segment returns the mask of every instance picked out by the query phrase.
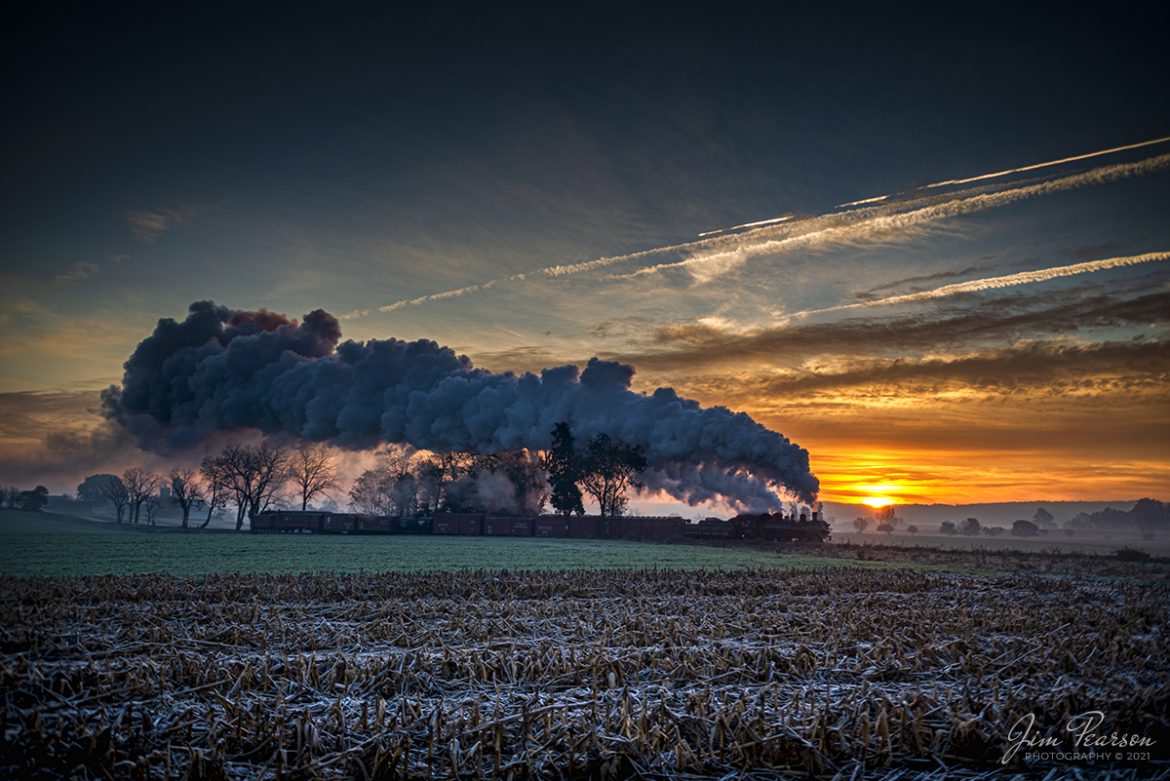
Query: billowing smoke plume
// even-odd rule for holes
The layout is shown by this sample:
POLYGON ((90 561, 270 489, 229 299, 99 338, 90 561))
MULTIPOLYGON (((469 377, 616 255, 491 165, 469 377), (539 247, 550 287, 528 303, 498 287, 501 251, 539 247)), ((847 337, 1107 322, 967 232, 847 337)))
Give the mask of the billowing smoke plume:
POLYGON ((468 358, 428 340, 409 342, 396 340, 342 341, 338 320, 323 310, 312 311, 300 323, 277 313, 233 310, 210 302, 196 302, 183 323, 164 318, 126 361, 122 388, 112 387, 104 395, 106 414, 134 434, 147 449, 184 448, 225 430, 252 429, 360 450, 392 441, 439 452, 457 450, 485 453, 549 447, 555 423, 567 420, 580 443, 598 433, 645 446, 650 468, 644 476, 647 485, 686 502, 722 501, 738 508, 779 508, 778 491, 812 502, 818 490, 818 479, 809 471, 808 452, 742 414, 720 407, 705 408, 663 387, 646 396, 630 390, 633 367, 592 358, 583 372, 571 365, 543 370, 540 375, 496 373, 474 368, 468 358))

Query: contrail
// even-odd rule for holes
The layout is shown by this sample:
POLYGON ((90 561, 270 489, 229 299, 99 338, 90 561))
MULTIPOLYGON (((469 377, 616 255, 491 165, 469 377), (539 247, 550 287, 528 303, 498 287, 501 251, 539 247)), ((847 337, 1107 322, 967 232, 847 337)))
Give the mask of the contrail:
POLYGON ((1044 168, 1134 149, 1170 142, 1169 136, 1136 143, 1054 160, 961 179, 946 180, 927 185, 926 188, 939 188, 948 186, 965 184, 1044 168))
POLYGON ((836 208, 854 207, 874 203, 878 203, 889 199, 892 195, 880 195, 882 196, 877 196, 839 204, 836 208))
MULTIPOLYGON (((1170 140, 1170 136, 1167 136, 1127 145, 1115 147, 1083 154, 1059 159, 966 178, 945 180, 923 186, 919 189, 935 189, 949 186, 965 184, 1031 171, 1144 147, 1164 143, 1170 140)), ((915 190, 908 190, 894 195, 883 195, 839 204, 836 208, 853 207, 881 202, 897 195, 911 193, 915 190)))
MULTIPOLYGON (((752 256, 777 252, 799 245, 855 240, 949 217, 1007 204, 1025 198, 1089 184, 1102 183, 1162 169, 1170 165, 1170 155, 1161 155, 1140 161, 1103 167, 1038 184, 967 196, 961 191, 953 194, 953 199, 912 210, 874 215, 874 210, 904 208, 915 203, 883 204, 893 196, 883 195, 843 204, 839 207, 881 204, 861 211, 860 220, 843 225, 830 225, 803 233, 773 238, 776 230, 793 231, 829 218, 846 218, 852 213, 824 214, 793 220, 791 215, 704 233, 696 240, 574 263, 554 265, 445 291, 399 300, 379 307, 354 310, 342 316, 342 320, 354 320, 376 312, 388 313, 410 307, 481 292, 503 282, 518 282, 539 276, 557 278, 584 273, 611 266, 673 253, 698 251, 725 246, 730 242, 738 242, 732 250, 696 255, 683 260, 649 266, 611 279, 625 280, 673 269, 695 269, 705 265, 731 270, 752 256), (747 227, 744 233, 728 236, 722 234, 747 227), (765 238, 756 245, 748 242, 765 238)), ((1170 140, 1170 136, 995 173, 927 185, 936 188, 949 184, 968 183, 1162 143, 1170 140)))
POLYGON ((740 266, 752 257, 774 254, 798 247, 820 246, 869 239, 948 218, 1003 206, 1036 196, 1063 191, 1086 185, 1110 182, 1170 167, 1170 153, 1132 163, 1116 164, 1031 185, 952 199, 909 211, 871 216, 844 225, 834 225, 802 234, 754 242, 745 241, 731 250, 698 254, 682 260, 648 266, 626 274, 610 277, 616 280, 626 280, 673 270, 687 270, 704 282, 740 266))
POLYGON ((703 238, 726 233, 746 228, 753 228, 781 223, 792 219, 793 215, 789 214, 778 217, 762 220, 704 232, 697 234, 699 238, 703 238))
POLYGON ((929 290, 887 297, 870 301, 845 304, 792 313, 790 317, 802 317, 882 306, 888 306, 946 297, 958 294, 982 291, 1035 283, 1061 278, 1107 270, 1170 260, 1170 252, 1155 252, 1138 255, 1109 258, 973 280, 950 284, 929 290))

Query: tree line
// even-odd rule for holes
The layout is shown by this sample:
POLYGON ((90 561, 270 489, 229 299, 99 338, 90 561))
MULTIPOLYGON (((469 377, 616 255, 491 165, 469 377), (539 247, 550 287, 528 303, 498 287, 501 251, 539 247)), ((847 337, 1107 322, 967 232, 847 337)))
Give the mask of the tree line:
POLYGON ((39 511, 48 504, 49 491, 45 486, 39 485, 30 490, 22 490, 15 486, 0 488, 0 507, 28 511, 39 511))
POLYGON ((88 476, 77 490, 77 500, 89 503, 108 501, 113 507, 117 522, 140 523, 143 519, 153 526, 163 505, 161 490, 166 487, 171 502, 181 511, 181 528, 188 528, 193 511, 206 512, 199 528, 206 528, 217 511, 235 506, 236 530, 242 529, 244 520, 279 504, 283 506, 299 500, 301 509, 306 509, 311 501, 336 487, 336 467, 327 449, 320 445, 288 450, 265 443, 253 446, 231 442, 219 455, 205 457, 198 469, 176 468, 164 475, 135 467, 125 470, 121 475, 101 474, 88 476))
MULTIPOLYGON (((584 514, 583 497, 591 496, 603 516, 617 516, 627 511, 629 491, 644 488, 638 477, 648 468, 644 448, 599 433, 578 446, 567 423, 559 423, 552 432, 552 446, 546 451, 515 450, 489 454, 456 451, 437 453, 395 445, 379 451, 376 465, 360 473, 348 491, 349 507, 358 512, 379 515, 415 516, 443 512, 490 512, 523 516, 540 515, 548 504, 560 515, 584 514)), ((202 519, 198 528, 206 528, 216 513, 234 507, 236 530, 242 529, 245 520, 267 510, 299 507, 302 511, 339 488, 337 463, 323 445, 287 449, 268 443, 253 445, 230 443, 217 455, 204 458, 198 469, 176 468, 164 474, 133 466, 120 474, 91 474, 77 488, 77 500, 91 504, 109 502, 118 523, 154 525, 167 500, 181 512, 181 527, 187 529, 195 513, 202 519)))
POLYGON ((594 499, 602 516, 619 516, 628 508, 628 492, 644 486, 637 478, 647 467, 644 448, 599 433, 577 448, 569 424, 561 422, 552 431, 552 445, 548 451, 515 450, 491 454, 478 454, 469 452, 427 453, 396 446, 383 452, 378 465, 360 474, 349 492, 350 505, 360 512, 381 515, 426 515, 436 511, 459 512, 490 512, 523 516, 540 515, 548 504, 560 515, 584 514, 583 498, 586 493, 594 499))

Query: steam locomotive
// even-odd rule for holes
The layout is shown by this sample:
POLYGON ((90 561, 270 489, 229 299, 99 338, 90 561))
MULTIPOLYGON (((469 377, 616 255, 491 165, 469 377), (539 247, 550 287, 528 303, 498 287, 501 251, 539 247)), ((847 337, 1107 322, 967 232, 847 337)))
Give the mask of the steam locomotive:
POLYGON ((403 517, 317 511, 268 511, 256 515, 251 522, 252 533, 387 534, 428 534, 432 535, 615 539, 652 541, 711 540, 753 540, 783 542, 821 542, 829 539, 830 527, 817 513, 793 515, 775 514, 742 514, 731 519, 708 518, 697 522, 689 522, 678 516, 548 516, 526 517, 498 516, 482 513, 439 513, 429 517, 403 517))

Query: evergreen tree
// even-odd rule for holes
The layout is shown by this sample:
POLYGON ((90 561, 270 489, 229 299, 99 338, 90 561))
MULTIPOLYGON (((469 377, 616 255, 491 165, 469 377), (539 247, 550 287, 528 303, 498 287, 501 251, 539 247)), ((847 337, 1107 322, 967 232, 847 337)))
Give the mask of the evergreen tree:
POLYGON ((574 451, 572 434, 567 422, 561 422, 556 424, 552 434, 553 442, 547 458, 549 481, 552 491, 550 502, 555 509, 566 518, 575 512, 580 516, 584 514, 581 491, 577 484, 580 477, 580 466, 578 454, 574 451))

